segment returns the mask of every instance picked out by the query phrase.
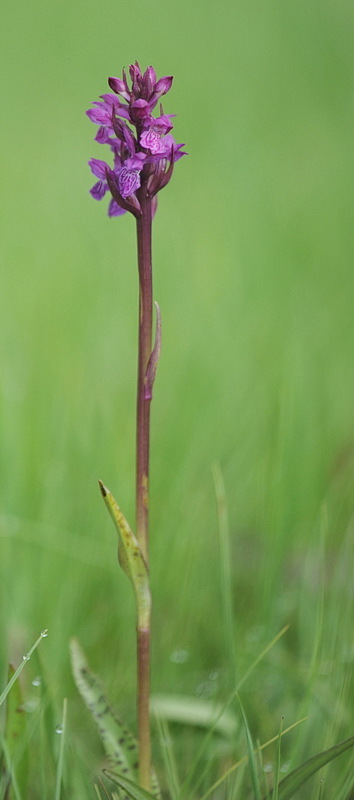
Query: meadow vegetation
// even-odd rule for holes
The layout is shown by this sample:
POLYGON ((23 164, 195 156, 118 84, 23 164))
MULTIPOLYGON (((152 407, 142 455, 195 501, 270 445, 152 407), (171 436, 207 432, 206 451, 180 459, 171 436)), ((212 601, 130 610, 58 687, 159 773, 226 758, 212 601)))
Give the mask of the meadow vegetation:
MULTIPOLYGON (((214 800, 262 800, 278 771, 281 778, 311 756, 354 734, 353 635, 354 326, 353 321, 353 4, 336 0, 287 2, 233 1, 130 5, 111 0, 24 4, 6 7, 1 37, 3 107, 2 154, 0 341, 0 566, 0 692, 7 682, 8 662, 17 667, 43 629, 49 629, 8 696, 25 707, 16 754, 8 753, 24 783, 8 793, 0 782, 1 800, 91 799, 106 759, 97 730, 75 687, 70 666, 69 639, 75 635, 83 647, 93 672, 99 674, 112 705, 135 731, 135 610, 130 584, 117 567, 115 534, 100 497, 98 478, 110 487, 130 521, 134 519, 134 446, 137 324, 137 274, 133 218, 107 219, 104 203, 95 204, 88 194, 92 181, 86 161, 93 156, 92 131, 84 112, 104 89, 103 80, 138 58, 142 65, 153 64, 160 75, 174 74, 173 99, 166 101, 166 113, 176 111, 175 136, 189 151, 160 200, 154 227, 154 297, 162 308, 163 342, 152 407, 151 468, 151 579, 153 598, 152 690, 160 715, 154 723, 154 762, 166 797, 201 800, 223 773, 250 752, 250 734, 255 749, 305 717, 292 731, 254 757, 260 788, 245 762, 209 795, 214 800), (210 727, 209 704, 224 704, 238 684, 241 704, 232 699, 224 725, 209 735, 199 763, 195 760, 210 727), (64 751, 57 730, 67 698, 64 751)), ((350 750, 317 773, 295 798, 353 800, 353 755, 350 750)))

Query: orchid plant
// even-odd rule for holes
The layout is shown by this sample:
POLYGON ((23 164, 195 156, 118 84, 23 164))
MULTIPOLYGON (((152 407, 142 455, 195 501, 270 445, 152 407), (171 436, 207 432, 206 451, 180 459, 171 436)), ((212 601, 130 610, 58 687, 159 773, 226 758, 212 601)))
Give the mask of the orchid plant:
POLYGON ((156 338, 152 348, 153 291, 152 286, 152 255, 151 250, 152 222, 157 206, 157 193, 169 183, 175 163, 185 154, 182 143, 177 145, 171 133, 173 114, 165 114, 160 101, 158 116, 154 117, 153 113, 162 97, 170 90, 173 78, 168 75, 157 80, 155 70, 150 65, 143 74, 136 61, 129 69, 131 87, 124 70, 122 78, 110 77, 108 81, 111 92, 102 95, 87 112, 89 119, 99 127, 95 139, 100 144, 107 145, 113 156, 113 167, 100 159, 91 159, 88 164, 98 180, 90 191, 94 199, 101 201, 108 191, 111 196, 107 215, 114 217, 130 212, 136 219, 139 284, 139 316, 136 457, 136 526, 134 534, 109 490, 100 482, 101 491, 118 530, 119 538, 119 562, 134 586, 137 603, 137 694, 139 783, 146 790, 151 790, 151 753, 149 712, 150 674, 151 599, 148 571, 149 558, 148 545, 149 455, 150 404, 160 350, 161 332, 160 311, 156 303, 156 338))

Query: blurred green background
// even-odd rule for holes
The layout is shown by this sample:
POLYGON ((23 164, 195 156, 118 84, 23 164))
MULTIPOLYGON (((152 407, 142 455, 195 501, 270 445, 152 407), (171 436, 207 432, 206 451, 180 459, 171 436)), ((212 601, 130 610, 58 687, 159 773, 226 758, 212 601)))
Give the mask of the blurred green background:
POLYGON ((134 718, 134 607, 129 585, 116 566, 116 537, 96 486, 99 477, 112 489, 129 520, 134 517, 134 450, 137 306, 137 281, 134 219, 107 219, 107 200, 95 204, 88 192, 93 181, 86 160, 104 157, 84 110, 107 89, 106 79, 137 59, 143 68, 152 63, 159 75, 174 74, 174 83, 165 103, 165 113, 176 113, 174 133, 190 154, 177 165, 172 183, 160 196, 154 227, 154 294, 163 315, 163 347, 152 410, 151 567, 154 601, 153 689, 207 695, 225 686, 229 669, 222 616, 218 523, 211 464, 221 464, 229 509, 235 629, 239 675, 285 623, 291 630, 256 676, 250 696, 244 695, 256 737, 275 734, 280 713, 287 713, 288 725, 297 718, 316 644, 317 686, 311 697, 313 723, 322 734, 321 745, 353 732, 350 677, 354 658, 353 615, 354 343, 353 300, 353 72, 354 5, 347 0, 239 0, 124 3, 118 0, 15 3, 3 5, 1 31, 2 160, 0 338, 0 507, 2 664, 20 658, 44 626, 50 630, 39 654, 56 704, 69 695, 74 724, 88 726, 86 712, 77 704, 68 661, 68 637, 77 634, 116 702, 134 718), (176 663, 180 650, 188 652, 183 664, 176 663))

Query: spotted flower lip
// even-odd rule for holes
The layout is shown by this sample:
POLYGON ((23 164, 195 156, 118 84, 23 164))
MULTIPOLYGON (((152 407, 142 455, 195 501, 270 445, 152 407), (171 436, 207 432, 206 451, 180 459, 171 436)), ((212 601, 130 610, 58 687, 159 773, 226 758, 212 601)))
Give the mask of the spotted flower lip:
POLYGON ((100 159, 92 159, 88 162, 92 172, 98 180, 90 190, 91 196, 97 200, 102 200, 108 191, 112 195, 108 210, 108 216, 118 216, 129 211, 137 217, 141 214, 140 202, 141 192, 145 192, 147 197, 153 198, 169 181, 172 175, 173 164, 184 155, 183 144, 177 144, 171 134, 173 114, 164 114, 161 103, 159 107, 159 116, 154 116, 153 112, 161 98, 170 90, 173 80, 172 76, 165 76, 157 80, 155 69, 151 65, 142 73, 139 64, 136 62, 129 67, 130 87, 125 69, 121 78, 112 77, 108 78, 108 84, 111 91, 104 93, 100 97, 86 113, 90 120, 99 127, 94 140, 100 144, 108 145, 114 159, 113 168, 100 159))

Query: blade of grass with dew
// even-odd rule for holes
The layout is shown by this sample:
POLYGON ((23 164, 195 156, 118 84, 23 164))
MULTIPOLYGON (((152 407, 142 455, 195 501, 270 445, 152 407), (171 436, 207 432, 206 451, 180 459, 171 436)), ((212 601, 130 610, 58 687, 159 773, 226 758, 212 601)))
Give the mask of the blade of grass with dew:
MULTIPOLYGON (((204 755, 207 745, 215 730, 220 718, 225 712, 239 690, 248 679, 256 667, 272 648, 289 629, 289 625, 285 625, 271 641, 266 646, 251 664, 244 676, 240 680, 221 708, 220 713, 206 735, 200 747, 192 765, 189 775, 184 782, 181 788, 180 797, 183 800, 191 785, 197 772, 200 762, 204 755)), ((193 788, 193 794, 196 795, 196 784, 193 788)), ((199 778, 197 784, 199 787, 199 778)))
POLYGON ((65 742, 66 732, 67 701, 65 697, 63 702, 63 706, 62 721, 61 725, 57 729, 57 733, 60 733, 60 737, 57 767, 56 777, 55 792, 54 796, 55 800, 60 800, 61 794, 61 790, 63 781, 64 759, 65 742))
MULTIPOLYGON (((283 779, 278 788, 278 800, 289 800, 308 779, 314 775, 317 771, 350 748, 354 746, 354 735, 328 749, 317 754, 302 764, 283 779)), ((271 795, 271 800, 274 800, 274 795, 271 795)))
MULTIPOLYGON (((73 674, 76 685, 80 694, 97 725, 103 746, 113 768, 117 768, 132 780, 138 779, 138 749, 136 739, 127 727, 109 705, 106 699, 101 682, 90 670, 83 650, 76 639, 71 639, 70 644, 70 650, 73 674)), ((160 796, 160 791, 156 775, 153 770, 151 779, 155 798, 160 796)))
POLYGON ((5 688, 0 696, 0 707, 8 695, 10 690, 18 678, 26 664, 30 660, 31 656, 42 640, 44 638, 47 636, 48 632, 47 630, 43 630, 38 638, 34 644, 28 652, 23 656, 23 660, 19 666, 15 671, 12 677, 5 688))
POLYGON ((274 776, 273 800, 278 800, 279 780, 280 770, 281 748, 281 743, 283 730, 284 716, 281 719, 280 729, 277 743, 274 776))
POLYGON ((155 800, 154 796, 142 788, 137 784, 124 776, 115 773, 109 770, 105 769, 103 771, 106 776, 121 789, 122 789, 134 800, 155 800))
POLYGON ((217 462, 212 468, 217 505, 219 536, 221 579, 221 589, 225 639, 226 651, 232 675, 232 684, 234 684, 236 673, 235 624, 233 610, 233 598, 231 566, 232 562, 231 556, 227 501, 224 480, 220 466, 217 462))
POLYGON ((171 800, 177 800, 179 793, 180 784, 177 772, 177 767, 174 755, 172 738, 171 738, 168 724, 166 719, 164 719, 157 714, 155 716, 161 752, 163 760, 166 779, 171 798, 171 800))
MULTIPOLYGON (((200 800, 207 800, 213 792, 217 790, 219 787, 227 778, 241 767, 246 765, 248 760, 248 755, 244 756, 237 762, 227 769, 225 773, 213 784, 203 796, 200 800)), ((300 724, 306 721, 309 718, 304 717, 291 725, 282 732, 282 736, 283 736, 295 728, 300 724)), ((278 735, 273 737, 269 740, 262 744, 259 749, 262 751, 268 747, 272 744, 277 741, 278 735)))
POLYGON ((237 694, 237 699, 239 704, 243 722, 245 731, 247 748, 248 752, 248 760, 251 780, 255 796, 255 800, 261 800, 261 791, 260 787, 257 767, 255 757, 255 755, 252 738, 249 727, 246 715, 241 701, 239 696, 237 694))
MULTIPOLYGON (((27 793, 28 779, 28 748, 26 744, 27 724, 26 715, 23 708, 23 696, 20 681, 16 681, 11 692, 8 695, 6 705, 6 712, 4 738, 7 744, 12 771, 16 774, 16 780, 21 794, 26 797, 27 793)), ((8 682, 10 682, 15 673, 15 669, 10 664, 8 674, 8 682)), ((12 800, 14 791, 10 788, 8 796, 8 800, 12 800)))

